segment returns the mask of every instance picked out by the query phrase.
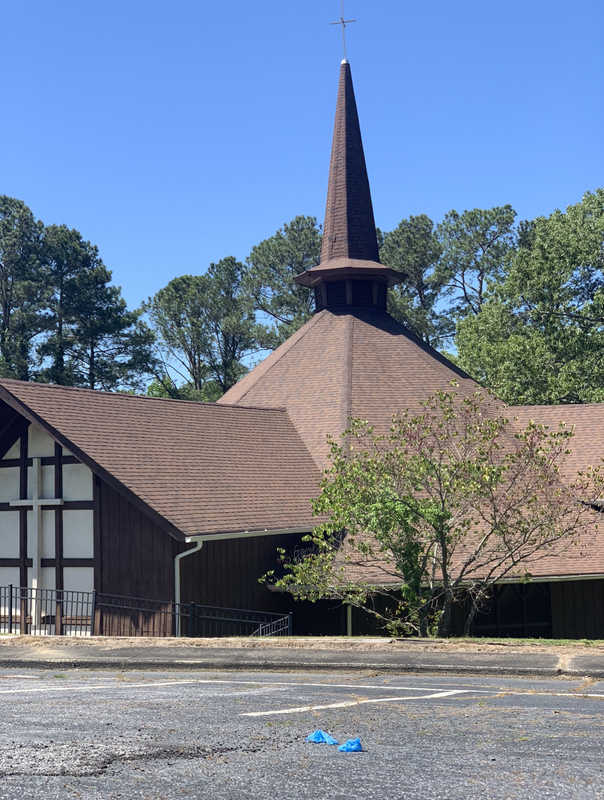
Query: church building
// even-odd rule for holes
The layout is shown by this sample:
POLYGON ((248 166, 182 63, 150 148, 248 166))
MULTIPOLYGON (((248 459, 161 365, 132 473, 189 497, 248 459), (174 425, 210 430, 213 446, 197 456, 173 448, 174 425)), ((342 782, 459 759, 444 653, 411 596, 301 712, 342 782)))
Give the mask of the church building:
MULTIPOLYGON (((479 388, 472 378, 390 316, 387 310, 388 290, 404 276, 380 263, 371 197, 349 62, 341 64, 320 264, 295 279, 315 292, 315 316, 214 404, 167 400, 7 380, 0 381, 0 585, 101 592, 117 595, 264 611, 294 612, 294 633, 345 634, 345 616, 337 602, 301 603, 258 582, 258 578, 277 565, 277 547, 293 553, 314 524, 309 501, 317 495, 322 470, 329 466, 328 435, 339 436, 351 417, 366 419, 379 430, 387 430, 393 417, 457 381, 459 394, 471 395, 479 388)), ((475 621, 475 634, 604 638, 604 532, 586 558, 556 557, 536 563, 531 583, 498 586, 492 612, 475 621)), ((597 464, 604 455, 604 404, 597 405, 511 408, 509 412, 525 425, 531 418, 555 427, 562 420, 576 427, 571 464, 573 470, 597 464)), ((355 611, 352 633, 369 632, 367 618, 355 611)))

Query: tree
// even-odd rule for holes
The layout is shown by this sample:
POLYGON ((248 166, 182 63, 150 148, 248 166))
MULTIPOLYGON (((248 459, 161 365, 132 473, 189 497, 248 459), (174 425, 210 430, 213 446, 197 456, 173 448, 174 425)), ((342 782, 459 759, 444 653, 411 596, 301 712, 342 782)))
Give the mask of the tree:
POLYGON ((82 386, 107 390, 120 389, 141 389, 152 359, 152 334, 140 319, 141 312, 129 312, 118 287, 110 285, 112 274, 104 265, 99 256, 97 247, 84 240, 78 231, 68 229, 65 225, 44 227, 40 256, 47 287, 46 307, 47 311, 44 317, 44 337, 36 350, 43 367, 33 376, 38 380, 63 385, 82 386))
POLYGON ((514 229, 515 212, 509 204, 487 210, 475 209, 460 214, 454 210, 445 215, 444 221, 437 226, 437 233, 442 249, 440 261, 434 277, 445 286, 444 295, 448 297, 454 316, 459 319, 478 314, 481 310, 489 282, 500 280, 504 273, 515 248, 516 235, 514 229))
POLYGON ((197 390, 189 383, 185 382, 178 385, 169 374, 163 374, 161 379, 155 378, 147 387, 146 395, 150 397, 166 398, 198 402, 216 402, 223 394, 221 387, 216 381, 209 380, 204 383, 201 389, 197 390))
POLYGON ((153 360, 152 349, 153 335, 140 318, 142 311, 128 311, 118 287, 110 285, 112 273, 99 261, 98 265, 89 269, 81 270, 70 283, 66 304, 70 311, 71 333, 66 349, 68 360, 66 371, 72 381, 72 385, 108 391, 116 389, 142 389, 144 376, 149 374, 153 360))
POLYGON ((319 263, 321 250, 321 228, 314 217, 299 216, 279 229, 273 237, 263 241, 253 248, 247 260, 248 268, 245 283, 246 290, 252 299, 255 309, 268 318, 270 326, 265 333, 263 344, 268 348, 274 348, 291 335, 313 316, 314 308, 314 298, 311 289, 295 284, 294 277, 319 263))
POLYGON ((76 321, 74 315, 74 302, 77 298, 78 277, 85 271, 102 267, 97 248, 84 240, 78 231, 69 229, 64 225, 51 225, 44 228, 41 252, 41 258, 49 288, 48 305, 48 313, 46 319, 46 337, 37 350, 41 358, 50 358, 50 365, 43 369, 39 376, 42 380, 61 385, 74 385, 78 382, 77 371, 73 362, 68 361, 68 354, 73 344, 76 321))
POLYGON ((441 295, 446 284, 442 270, 437 272, 437 267, 442 251, 442 247, 436 235, 433 222, 425 214, 401 220, 396 229, 383 235, 380 253, 382 263, 401 272, 405 276, 403 282, 389 292, 389 312, 429 345, 439 347, 454 333, 454 324, 450 317, 437 309, 441 295))
POLYGON ((193 391, 205 397, 216 399, 216 386, 223 394, 248 370, 242 361, 258 350, 256 321, 249 299, 242 290, 242 281, 246 268, 232 256, 211 265, 205 275, 176 277, 144 305, 164 355, 161 360, 163 367, 156 376, 164 391, 174 397, 183 397, 193 391), (175 380, 170 377, 170 369, 176 372, 184 382, 183 386, 177 387, 175 380))
POLYGON ((480 313, 460 323, 456 339, 458 354, 457 363, 507 402, 514 404, 539 404, 601 402, 604 398, 604 189, 585 195, 581 203, 521 225, 518 251, 507 273, 499 284, 494 284, 487 294, 480 313))
POLYGON ((554 431, 533 423, 521 431, 511 424, 489 395, 479 393, 464 398, 451 391, 434 394, 415 412, 395 417, 388 435, 377 435, 364 421, 353 421, 342 442, 332 441, 332 465, 322 482, 320 496, 314 501, 314 512, 328 520, 315 528, 311 537, 313 552, 301 561, 286 561, 286 575, 275 582, 301 598, 338 597, 361 607, 372 594, 392 592, 378 584, 401 584, 403 624, 415 627, 423 637, 427 634, 430 608, 438 602, 438 636, 449 635, 453 602, 469 597, 470 607, 464 631, 469 634, 472 619, 496 582, 508 577, 529 581, 531 563, 567 552, 577 543, 584 548, 597 525, 592 505, 601 495, 603 481, 599 468, 591 469, 566 483, 562 480, 572 432, 564 427, 554 431), (361 579, 363 571, 373 577, 361 579))
POLYGON ((43 312, 47 290, 47 283, 40 265, 40 252, 43 224, 36 220, 29 208, 21 201, 2 195, 0 203, 0 376, 29 380, 31 373, 31 355, 33 340, 44 329, 45 323, 43 312))
POLYGON ((169 397, 180 398, 179 390, 175 381, 170 377, 167 364, 169 360, 177 373, 193 391, 202 391, 209 374, 209 368, 204 356, 206 341, 204 326, 207 279, 203 276, 194 276, 186 275, 174 279, 143 306, 143 310, 148 313, 152 328, 163 352, 159 361, 161 368, 156 378, 158 385, 157 391, 162 396, 159 386, 169 397))

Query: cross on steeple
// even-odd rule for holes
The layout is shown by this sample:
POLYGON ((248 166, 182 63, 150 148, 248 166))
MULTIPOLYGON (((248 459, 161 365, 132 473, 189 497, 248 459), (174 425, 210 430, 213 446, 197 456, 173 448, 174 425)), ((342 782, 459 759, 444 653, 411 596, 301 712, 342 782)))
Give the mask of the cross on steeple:
POLYGON ((330 23, 332 25, 342 25, 343 42, 343 46, 344 60, 347 61, 346 50, 346 44, 345 33, 346 25, 352 23, 356 22, 356 20, 344 20, 344 0, 341 0, 341 17, 339 21, 330 23))

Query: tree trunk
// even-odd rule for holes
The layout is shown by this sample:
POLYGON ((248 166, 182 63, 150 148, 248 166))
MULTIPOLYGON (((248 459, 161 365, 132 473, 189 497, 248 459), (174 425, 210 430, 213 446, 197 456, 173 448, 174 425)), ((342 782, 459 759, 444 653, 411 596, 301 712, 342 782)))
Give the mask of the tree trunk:
POLYGON ((450 629, 452 605, 453 603, 453 593, 450 587, 446 587, 444 590, 444 597, 442 613, 439 620, 437 633, 439 638, 448 638, 450 629))
POLYGON ((88 372, 89 386, 90 389, 95 389, 96 380, 95 371, 95 351, 94 346, 92 343, 90 346, 89 361, 89 368, 88 372))
POLYGON ((439 620, 437 630, 437 634, 439 638, 447 638, 449 634, 451 619, 452 606, 454 597, 450 582, 448 558, 447 535, 448 531, 445 525, 439 531, 438 542, 442 556, 442 561, 441 565, 443 581, 443 608, 439 620))
POLYGON ((420 638, 428 638, 428 627, 429 605, 427 602, 423 602, 420 606, 418 611, 419 623, 419 634, 420 638))
POLYGON ((471 627, 478 608, 477 606, 478 598, 472 599, 472 605, 465 622, 463 637, 469 637, 470 635, 471 627))

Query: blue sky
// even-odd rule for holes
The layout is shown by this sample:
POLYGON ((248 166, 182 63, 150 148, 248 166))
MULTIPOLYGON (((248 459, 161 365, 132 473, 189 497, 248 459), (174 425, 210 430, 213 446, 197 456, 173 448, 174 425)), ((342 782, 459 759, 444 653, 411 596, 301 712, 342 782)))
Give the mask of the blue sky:
MULTIPOLYGON (((232 254, 243 260, 253 246, 298 214, 323 215, 341 47, 340 29, 328 24, 340 16, 339 0, 209 2, 205 0, 104 0, 100 3, 65 0, 0 0, 0 62, 2 66, 2 123, 0 127, 0 192, 23 200, 44 223, 68 224, 96 245, 132 308, 180 274, 204 272, 210 262, 232 254)), ((346 17, 358 20, 348 28, 348 45, 378 226, 388 231, 407 215, 425 213, 438 222, 446 211, 511 203, 524 219, 579 201, 584 192, 604 185, 604 4, 599 0, 570 3, 557 0, 456 0, 346 0, 346 17)))

